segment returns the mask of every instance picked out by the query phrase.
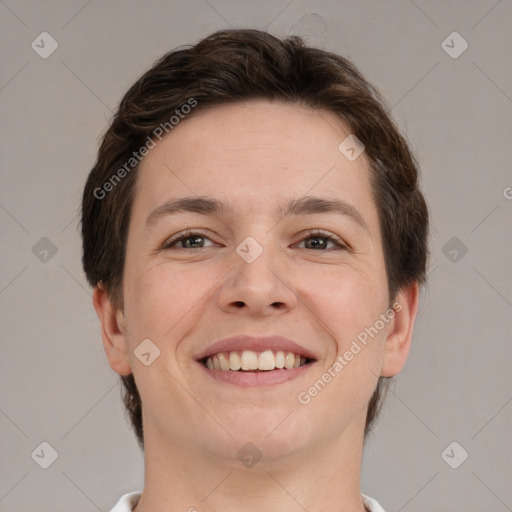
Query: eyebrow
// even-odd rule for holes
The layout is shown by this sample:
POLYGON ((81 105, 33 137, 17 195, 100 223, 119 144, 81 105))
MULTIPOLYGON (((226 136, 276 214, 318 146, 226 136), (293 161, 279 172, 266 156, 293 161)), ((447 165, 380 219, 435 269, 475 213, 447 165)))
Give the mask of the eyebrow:
MULTIPOLYGON (((291 215, 305 215, 321 213, 335 213, 343 215, 360 225, 364 230, 370 233, 368 227, 363 218, 356 208, 345 201, 314 196, 306 196, 301 198, 290 200, 276 210, 276 214, 279 218, 291 215)), ((167 201, 159 206, 148 215, 146 219, 146 228, 148 228, 158 220, 164 217, 186 212, 197 213, 203 215, 214 215, 225 216, 232 213, 232 209, 228 202, 208 197, 182 197, 167 201)))

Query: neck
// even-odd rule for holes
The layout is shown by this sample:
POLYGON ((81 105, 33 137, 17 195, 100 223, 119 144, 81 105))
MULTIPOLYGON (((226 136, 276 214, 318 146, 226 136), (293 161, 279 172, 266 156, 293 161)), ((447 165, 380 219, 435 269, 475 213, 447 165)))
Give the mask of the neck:
POLYGON ((227 455, 209 452, 204 447, 183 443, 169 444, 169 439, 148 425, 145 429, 145 486, 140 500, 134 511, 139 512, 211 512, 220 510, 224 512, 247 511, 281 512, 282 510, 303 511, 329 510, 343 512, 365 512, 360 491, 360 476, 363 441, 362 429, 356 424, 350 426, 336 439, 328 439, 321 443, 273 458, 269 456, 269 446, 259 445, 264 455, 253 467, 247 469, 236 457, 237 448, 227 455))

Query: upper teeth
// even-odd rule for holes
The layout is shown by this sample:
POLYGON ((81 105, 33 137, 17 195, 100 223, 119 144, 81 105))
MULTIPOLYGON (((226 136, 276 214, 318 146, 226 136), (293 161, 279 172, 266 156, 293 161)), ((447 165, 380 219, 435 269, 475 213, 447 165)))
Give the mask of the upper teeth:
POLYGON ((209 369, 224 370, 224 371, 231 370, 235 371, 242 370, 246 371, 257 370, 274 370, 275 368, 282 369, 282 368, 291 369, 304 365, 306 362, 306 358, 291 352, 277 351, 267 350, 259 353, 249 350, 243 350, 241 353, 236 351, 227 352, 223 352, 207 357, 206 361, 206 365, 209 369))

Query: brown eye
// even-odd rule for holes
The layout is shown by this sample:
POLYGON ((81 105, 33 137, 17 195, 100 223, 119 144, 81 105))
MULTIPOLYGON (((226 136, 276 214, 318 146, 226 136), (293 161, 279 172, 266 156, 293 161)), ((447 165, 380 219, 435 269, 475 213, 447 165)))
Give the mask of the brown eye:
POLYGON ((331 249, 334 247, 327 247, 329 242, 334 244, 335 248, 344 249, 348 249, 346 245, 338 238, 332 235, 322 232, 312 232, 314 233, 309 233, 307 237, 303 238, 301 243, 305 241, 306 247, 304 248, 308 249, 319 250, 331 249), (312 241, 313 243, 307 243, 312 241))
POLYGON ((194 231, 189 230, 184 234, 166 241, 162 248, 165 249, 175 248, 179 250, 186 249, 198 249, 208 247, 203 244, 205 240, 212 240, 204 234, 200 232, 194 231))

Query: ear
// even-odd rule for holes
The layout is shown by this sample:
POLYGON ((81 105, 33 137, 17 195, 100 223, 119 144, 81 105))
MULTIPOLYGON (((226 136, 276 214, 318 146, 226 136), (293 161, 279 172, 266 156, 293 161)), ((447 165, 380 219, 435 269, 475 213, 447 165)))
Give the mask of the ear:
POLYGON ((103 345, 110 367, 117 373, 121 375, 127 375, 132 373, 128 355, 128 345, 126 337, 126 332, 124 314, 120 309, 116 309, 103 285, 99 282, 93 290, 93 304, 100 322, 103 345))
POLYGON ((385 342, 383 362, 381 372, 381 376, 386 377, 391 377, 399 373, 405 365, 409 353, 411 342, 414 324, 418 308, 419 294, 419 284, 416 282, 400 290, 392 307, 395 313, 390 329, 385 342))

